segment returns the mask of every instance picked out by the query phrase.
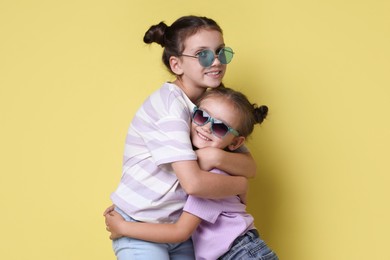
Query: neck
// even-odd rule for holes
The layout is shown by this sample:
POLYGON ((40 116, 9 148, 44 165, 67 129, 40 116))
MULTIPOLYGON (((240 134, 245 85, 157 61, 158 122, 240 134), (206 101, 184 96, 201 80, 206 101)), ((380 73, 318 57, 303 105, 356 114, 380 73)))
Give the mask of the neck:
POLYGON ((182 77, 177 77, 177 78, 173 83, 182 89, 183 91, 192 102, 195 103, 200 96, 206 91, 206 88, 196 87, 192 87, 192 88, 185 85, 184 84, 182 79, 180 78, 182 77))

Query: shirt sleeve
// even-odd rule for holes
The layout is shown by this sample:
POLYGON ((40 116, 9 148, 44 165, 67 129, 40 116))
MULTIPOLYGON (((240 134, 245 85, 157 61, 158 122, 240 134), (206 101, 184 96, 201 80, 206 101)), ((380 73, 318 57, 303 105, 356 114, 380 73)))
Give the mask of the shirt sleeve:
MULTIPOLYGON (((208 199, 200 198, 195 196, 189 195, 183 210, 194 215, 195 215, 203 220, 208 222, 214 224, 221 213, 226 210, 225 205, 222 199, 208 199)), ((215 174, 228 175, 223 171, 215 168, 210 171, 215 174)))
POLYGON ((202 219, 203 220, 213 224, 215 223, 218 217, 222 212, 222 208, 223 204, 218 200, 206 199, 200 198, 193 196, 190 195, 188 198, 183 210, 196 216, 202 219))
POLYGON ((156 164, 159 165, 176 161, 187 160, 197 160, 196 154, 193 150, 190 138, 190 129, 191 115, 189 109, 181 91, 167 87, 149 98, 144 104, 143 115, 138 118, 147 118, 145 124, 139 121, 137 125, 141 126, 142 131, 141 135, 156 164))

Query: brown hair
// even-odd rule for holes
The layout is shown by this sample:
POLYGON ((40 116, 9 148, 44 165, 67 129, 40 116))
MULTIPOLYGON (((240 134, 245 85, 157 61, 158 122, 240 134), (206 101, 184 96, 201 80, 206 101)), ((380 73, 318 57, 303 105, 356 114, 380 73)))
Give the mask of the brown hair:
POLYGON ((144 43, 150 44, 154 42, 162 46, 164 49, 162 56, 163 62, 168 69, 172 73, 173 73, 170 67, 169 60, 170 56, 180 56, 185 47, 184 42, 187 38, 193 35, 202 29, 215 30, 222 33, 222 29, 220 27, 215 21, 211 19, 206 17, 194 16, 183 16, 175 21, 171 26, 167 26, 164 22, 160 22, 159 24, 151 26, 146 32, 143 39, 144 43))
POLYGON ((264 105, 258 106, 255 104, 251 104, 247 97, 242 93, 226 87, 221 87, 211 89, 207 91, 198 99, 197 103, 198 105, 205 99, 215 96, 222 96, 232 101, 232 102, 241 115, 240 117, 241 123, 237 130, 241 136, 248 137, 253 131, 255 124, 261 124, 267 116, 268 112, 268 107, 264 105))

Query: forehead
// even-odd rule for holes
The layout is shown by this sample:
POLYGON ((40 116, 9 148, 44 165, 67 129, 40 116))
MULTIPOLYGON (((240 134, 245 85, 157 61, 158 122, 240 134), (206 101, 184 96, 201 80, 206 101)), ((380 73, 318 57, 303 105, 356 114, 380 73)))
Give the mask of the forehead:
POLYGON ((210 95, 201 101, 199 105, 200 108, 205 111, 212 117, 222 121, 234 128, 237 128, 240 122, 240 118, 241 116, 238 109, 237 109, 232 101, 226 97, 210 95))
POLYGON ((184 42, 184 49, 188 51, 202 49, 202 48, 206 48, 215 49, 223 45, 224 45, 224 41, 223 36, 219 31, 207 29, 201 29, 194 34, 186 38, 184 42))

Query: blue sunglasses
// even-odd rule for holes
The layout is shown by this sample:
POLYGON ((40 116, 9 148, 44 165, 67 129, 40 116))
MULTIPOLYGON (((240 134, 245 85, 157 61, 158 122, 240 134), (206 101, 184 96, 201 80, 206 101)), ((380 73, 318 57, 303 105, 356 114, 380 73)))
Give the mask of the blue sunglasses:
POLYGON ((232 59, 234 54, 233 50, 229 47, 224 47, 216 52, 215 54, 213 50, 207 49, 199 52, 194 55, 181 54, 181 56, 196 58, 197 58, 201 66, 206 68, 211 66, 213 63, 216 57, 222 64, 226 64, 230 63, 232 59))
POLYGON ((213 118, 206 112, 202 110, 195 106, 192 117, 193 121, 196 125, 201 126, 205 125, 209 122, 211 122, 211 127, 212 133, 216 136, 220 138, 223 138, 226 134, 230 132, 231 133, 235 136, 239 136, 239 132, 236 130, 230 127, 221 121, 217 119, 213 118))

